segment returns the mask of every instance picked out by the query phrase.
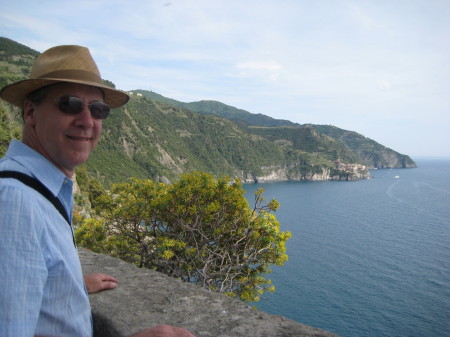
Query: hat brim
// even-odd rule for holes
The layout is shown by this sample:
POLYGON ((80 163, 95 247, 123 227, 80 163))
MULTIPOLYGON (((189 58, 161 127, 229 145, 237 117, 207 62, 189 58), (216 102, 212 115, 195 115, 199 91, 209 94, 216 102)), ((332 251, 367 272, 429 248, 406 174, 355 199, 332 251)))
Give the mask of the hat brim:
POLYGON ((0 93, 0 97, 6 101, 16 106, 21 107, 26 97, 32 92, 38 89, 52 84, 61 83, 74 83, 97 87, 103 91, 104 95, 104 102, 114 109, 119 107, 127 103, 129 99, 129 95, 124 92, 120 91, 99 83, 80 80, 68 79, 68 80, 52 78, 41 78, 39 79, 29 79, 20 81, 3 87, 0 93))

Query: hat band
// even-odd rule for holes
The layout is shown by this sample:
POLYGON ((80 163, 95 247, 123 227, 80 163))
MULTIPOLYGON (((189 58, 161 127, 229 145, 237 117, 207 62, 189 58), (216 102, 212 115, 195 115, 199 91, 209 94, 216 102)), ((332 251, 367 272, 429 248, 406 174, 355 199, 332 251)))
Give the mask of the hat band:
POLYGON ((82 81, 93 82, 98 84, 102 84, 102 80, 101 80, 100 76, 92 72, 81 70, 60 70, 58 71, 50 72, 35 78, 36 79, 55 79, 63 81, 68 80, 82 81))

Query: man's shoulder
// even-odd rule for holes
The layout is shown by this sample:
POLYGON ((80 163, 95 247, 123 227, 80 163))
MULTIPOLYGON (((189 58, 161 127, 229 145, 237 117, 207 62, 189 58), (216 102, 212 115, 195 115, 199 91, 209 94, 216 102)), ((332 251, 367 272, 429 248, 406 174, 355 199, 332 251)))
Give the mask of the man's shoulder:
MULTIPOLYGON (((32 177, 40 181, 54 196, 58 195, 66 179, 63 173, 56 168, 49 160, 20 141, 15 140, 10 143, 6 156, 0 159, 0 171, 16 171, 32 177)), ((7 178, 8 180, 12 180, 11 178, 7 178)), ((18 184, 12 183, 16 186, 18 184)))
MULTIPOLYGON (((3 171, 12 171, 22 173, 31 176, 33 176, 32 172, 24 167, 24 166, 13 160, 3 160, 6 158, 2 158, 2 160, 0 160, 0 172, 3 171)), ((11 179, 9 178, 3 178, 6 179, 11 179)))
MULTIPOLYGON (((13 159, 9 157, 3 157, 0 161, 0 172, 11 171, 21 173, 33 177, 33 173, 21 164, 13 159)), ((19 190, 28 190, 31 188, 26 186, 21 182, 17 179, 8 177, 0 177, 0 186, 3 190, 7 186, 15 188, 19 190)))
POLYGON ((20 157, 27 147, 22 143, 14 139, 10 144, 7 152, 5 156, 0 159, 0 171, 15 171, 27 174, 32 175, 31 171, 22 164, 16 157, 20 157))
MULTIPOLYGON (((1 206, 3 212, 12 211, 18 207, 20 207, 22 212, 27 213, 32 213, 34 209, 44 207, 46 210, 48 202, 46 198, 38 191, 21 180, 13 177, 0 177, 0 197, 2 205, 1 206), (22 206, 26 204, 26 208, 22 206)), ((6 165, 2 165, 5 163, 0 163, 0 172, 10 171, 19 173, 29 177, 32 179, 36 179, 31 172, 19 164, 13 161, 12 161, 6 165)))
MULTIPOLYGON (((46 198, 40 193, 35 189, 29 186, 18 179, 5 177, 0 177, 0 197, 2 204, 2 209, 6 212, 8 207, 14 208, 23 203, 27 203, 22 211, 26 212, 36 207, 42 207, 42 204, 46 204, 47 202, 46 198)), ((12 212, 15 209, 11 209, 12 212)))

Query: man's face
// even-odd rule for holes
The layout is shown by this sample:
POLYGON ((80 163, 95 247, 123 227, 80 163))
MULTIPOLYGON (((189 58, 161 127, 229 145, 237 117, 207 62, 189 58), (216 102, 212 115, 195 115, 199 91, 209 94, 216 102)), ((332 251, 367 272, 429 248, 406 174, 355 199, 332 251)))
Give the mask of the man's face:
POLYGON ((93 118, 89 110, 88 104, 95 102, 103 102, 103 96, 100 89, 84 85, 64 83, 52 86, 45 100, 39 105, 34 104, 29 101, 25 102, 24 111, 25 128, 24 131, 24 142, 40 153, 55 165, 68 177, 72 177, 76 166, 85 162, 97 144, 102 130, 102 120, 93 118), (71 96, 79 98, 85 103, 82 112, 76 115, 65 114, 58 109, 58 105, 55 101, 63 96, 71 96))

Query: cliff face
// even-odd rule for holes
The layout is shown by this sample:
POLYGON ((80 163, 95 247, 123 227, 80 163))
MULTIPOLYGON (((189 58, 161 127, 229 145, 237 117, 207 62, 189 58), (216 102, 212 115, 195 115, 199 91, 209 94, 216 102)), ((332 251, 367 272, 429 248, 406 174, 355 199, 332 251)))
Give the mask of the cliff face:
POLYGON ((337 180, 346 181, 351 180, 370 179, 370 172, 366 166, 358 164, 343 164, 339 162, 335 162, 333 167, 321 167, 313 171, 307 171, 297 170, 296 167, 266 167, 262 168, 263 174, 259 175, 247 175, 242 178, 245 183, 265 183, 285 181, 316 181, 337 180))
POLYGON ((388 149, 382 152, 368 152, 364 151, 359 153, 360 156, 363 162, 367 163, 371 168, 381 168, 379 169, 388 168, 416 168, 415 162, 408 156, 397 153, 388 149))
POLYGON ((197 286, 178 280, 148 269, 140 269, 132 265, 106 255, 96 254, 79 247, 80 257, 84 273, 100 272, 112 275, 118 279, 118 288, 90 295, 91 304, 94 322, 94 337, 118 337, 129 336, 150 327, 161 324, 166 324, 186 328, 197 337, 314 337, 332 337, 337 335, 319 329, 304 325, 280 316, 269 315, 240 301, 218 293, 211 292, 197 286))

